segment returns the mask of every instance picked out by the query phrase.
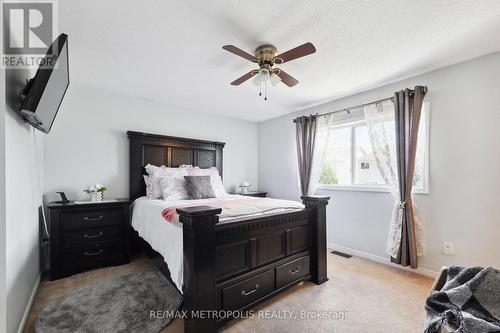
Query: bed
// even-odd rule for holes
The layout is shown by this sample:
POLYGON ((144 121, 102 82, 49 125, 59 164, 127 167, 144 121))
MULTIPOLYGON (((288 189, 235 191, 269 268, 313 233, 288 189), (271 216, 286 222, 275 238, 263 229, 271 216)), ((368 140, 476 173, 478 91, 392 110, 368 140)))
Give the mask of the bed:
MULTIPOLYGON (((327 282, 326 247, 326 206, 330 197, 320 196, 302 196, 302 204, 282 203, 255 213, 228 215, 224 204, 232 200, 248 206, 252 205, 265 206, 267 202, 248 202, 249 198, 233 196, 224 199, 224 203, 208 199, 187 203, 176 203, 145 199, 144 167, 148 164, 176 167, 184 164, 205 168, 216 167, 221 175, 224 143, 135 132, 128 131, 130 147, 130 197, 133 201, 132 223, 137 235, 148 243, 152 251, 158 257, 162 272, 172 281, 184 295, 183 309, 187 315, 184 324, 184 333, 215 332, 239 311, 244 311, 303 281, 311 281, 316 284, 327 282), (175 209, 176 221, 167 221, 162 214, 167 209, 175 209)), ((260 200, 269 200, 261 198, 252 198, 260 200)))

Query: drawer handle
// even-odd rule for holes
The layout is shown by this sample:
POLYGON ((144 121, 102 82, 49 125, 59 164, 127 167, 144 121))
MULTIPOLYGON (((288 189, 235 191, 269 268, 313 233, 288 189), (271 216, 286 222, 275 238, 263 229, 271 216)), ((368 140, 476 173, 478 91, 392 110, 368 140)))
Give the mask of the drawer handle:
POLYGON ((254 289, 251 290, 247 292, 244 290, 241 291, 241 295, 244 296, 248 296, 254 293, 258 290, 259 286, 259 284, 256 284, 254 289))
POLYGON ((95 217, 84 217, 84 220, 87 221, 98 221, 103 219, 103 218, 102 214, 101 216, 95 217))
POLYGON ((297 266, 297 268, 293 270, 289 270, 289 274, 292 275, 296 274, 296 273, 300 272, 301 268, 300 266, 297 266))
POLYGON ((100 233, 92 235, 86 234, 84 234, 84 237, 88 239, 101 237, 103 234, 103 232, 98 232, 100 233))
POLYGON ((103 253, 103 251, 101 248, 99 251, 95 252, 89 252, 85 251, 84 254, 86 256, 93 256, 98 255, 103 253))

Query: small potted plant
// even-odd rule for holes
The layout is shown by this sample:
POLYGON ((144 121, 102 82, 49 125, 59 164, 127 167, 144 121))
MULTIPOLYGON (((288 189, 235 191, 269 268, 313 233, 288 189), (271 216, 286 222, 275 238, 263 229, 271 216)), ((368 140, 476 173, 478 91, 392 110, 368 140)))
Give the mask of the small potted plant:
POLYGON ((103 195, 106 190, 107 190, 106 187, 100 184, 92 184, 94 185, 90 185, 83 191, 90 195, 90 201, 93 202, 101 202, 103 199, 103 195))
POLYGON ((240 186, 239 186, 241 190, 242 195, 243 194, 247 194, 248 193, 248 189, 251 185, 252 184, 246 181, 245 181, 243 182, 242 182, 240 186))

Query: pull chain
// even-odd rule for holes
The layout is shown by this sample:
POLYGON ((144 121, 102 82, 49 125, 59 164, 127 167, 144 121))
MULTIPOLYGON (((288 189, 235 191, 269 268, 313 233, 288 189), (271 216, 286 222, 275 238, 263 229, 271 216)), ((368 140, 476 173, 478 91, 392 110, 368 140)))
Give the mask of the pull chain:
POLYGON ((264 83, 265 87, 265 96, 264 100, 268 101, 267 100, 267 79, 264 83))
POLYGON ((259 96, 263 95, 262 94, 261 92, 262 90, 262 81, 259 81, 259 96))

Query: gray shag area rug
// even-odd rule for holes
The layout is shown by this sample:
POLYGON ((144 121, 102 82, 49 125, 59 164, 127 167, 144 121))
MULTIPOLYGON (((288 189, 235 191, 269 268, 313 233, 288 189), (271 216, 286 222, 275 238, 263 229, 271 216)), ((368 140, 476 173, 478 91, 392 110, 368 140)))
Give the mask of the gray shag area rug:
POLYGON ((35 333, 67 333, 132 332, 150 333, 158 332, 173 319, 166 315, 164 311, 177 311, 182 303, 182 297, 174 286, 167 280, 163 274, 157 271, 130 274, 87 286, 61 298, 44 308, 38 317, 35 328, 35 333), (152 316, 152 310, 157 314, 152 316))

